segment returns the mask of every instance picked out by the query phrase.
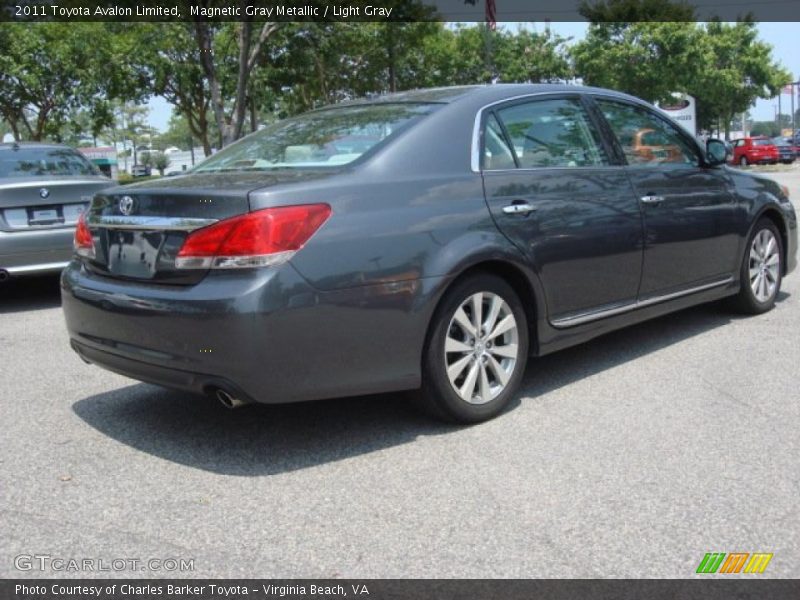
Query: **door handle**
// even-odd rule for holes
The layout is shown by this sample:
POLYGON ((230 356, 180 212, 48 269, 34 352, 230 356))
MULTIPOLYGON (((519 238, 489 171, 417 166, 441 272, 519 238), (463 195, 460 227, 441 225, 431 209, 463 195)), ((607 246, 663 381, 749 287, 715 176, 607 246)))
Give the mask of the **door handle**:
POLYGON ((665 200, 665 196, 659 195, 645 195, 640 198, 641 202, 648 204, 659 204, 665 200))
POLYGON ((519 214, 526 215, 536 210, 535 206, 523 201, 515 201, 515 202, 502 208, 502 211, 506 214, 512 215, 519 214))

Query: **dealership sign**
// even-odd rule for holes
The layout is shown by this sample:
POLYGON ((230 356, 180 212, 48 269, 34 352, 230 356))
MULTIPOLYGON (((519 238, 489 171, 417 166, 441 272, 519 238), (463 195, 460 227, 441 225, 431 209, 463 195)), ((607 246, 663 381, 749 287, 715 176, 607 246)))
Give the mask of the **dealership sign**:
POLYGON ((687 94, 678 93, 674 93, 671 101, 657 103, 657 106, 665 113, 685 129, 693 136, 697 136, 696 117, 696 107, 695 98, 687 94))

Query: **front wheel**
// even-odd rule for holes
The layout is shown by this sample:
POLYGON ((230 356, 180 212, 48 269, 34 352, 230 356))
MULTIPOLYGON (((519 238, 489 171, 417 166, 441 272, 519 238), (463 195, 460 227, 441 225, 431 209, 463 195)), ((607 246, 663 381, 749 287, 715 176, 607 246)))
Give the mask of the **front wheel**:
POLYGON ((743 312, 750 314, 761 314, 773 308, 782 280, 782 251, 780 234, 776 226, 771 220, 764 218, 758 221, 750 237, 740 272, 741 288, 739 293, 734 300, 737 307, 743 312))
POLYGON ((474 423, 487 420, 497 415, 507 406, 519 387, 524 373, 529 344, 528 326, 525 311, 514 289, 501 278, 487 274, 480 274, 458 282, 445 296, 434 316, 423 357, 423 380, 419 396, 426 408, 444 420, 461 423, 474 423))
POLYGON ((740 165, 744 167, 748 166, 748 160, 746 156, 741 156, 739 162, 740 165))

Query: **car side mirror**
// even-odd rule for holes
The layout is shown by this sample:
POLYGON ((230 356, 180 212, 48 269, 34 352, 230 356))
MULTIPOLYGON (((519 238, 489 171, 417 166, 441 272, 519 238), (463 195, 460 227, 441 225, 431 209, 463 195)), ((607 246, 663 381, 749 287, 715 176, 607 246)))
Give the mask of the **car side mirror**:
POLYGON ((706 143, 706 147, 707 161, 710 166, 716 166, 725 164, 730 154, 727 144, 721 140, 711 138, 706 143))

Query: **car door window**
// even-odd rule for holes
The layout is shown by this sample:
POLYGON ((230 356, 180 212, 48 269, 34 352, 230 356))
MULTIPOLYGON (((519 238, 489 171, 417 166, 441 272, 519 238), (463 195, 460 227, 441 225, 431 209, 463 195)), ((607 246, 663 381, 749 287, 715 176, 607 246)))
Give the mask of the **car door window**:
POLYGON ((599 136, 579 100, 566 98, 537 101, 514 105, 498 110, 497 114, 513 144, 513 151, 521 168, 574 167, 583 167, 608 165, 609 161, 599 136))
POLYGON ((699 157, 695 149, 678 129, 666 120, 643 108, 608 100, 597 100, 598 105, 620 144, 628 164, 632 166, 648 166, 666 164, 699 165, 699 157))
POLYGON ((513 154, 507 142, 501 127, 495 116, 492 113, 487 119, 484 134, 484 169, 490 170, 514 169, 516 166, 513 154))

